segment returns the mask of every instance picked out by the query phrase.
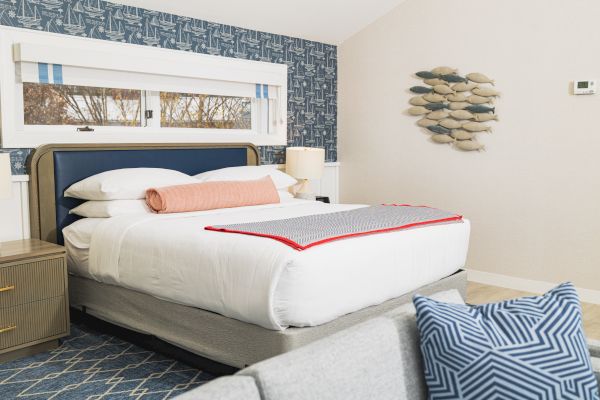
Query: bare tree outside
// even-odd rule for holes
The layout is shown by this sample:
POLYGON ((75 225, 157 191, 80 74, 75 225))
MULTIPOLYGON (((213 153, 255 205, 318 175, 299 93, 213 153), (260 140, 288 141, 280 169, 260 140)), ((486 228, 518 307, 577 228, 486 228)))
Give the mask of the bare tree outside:
MULTIPOLYGON (((23 88, 25 125, 77 125, 142 127, 141 115, 143 91, 137 90, 31 83, 24 83, 23 88)), ((161 127, 231 129, 252 129, 252 115, 251 98, 195 94, 160 92, 161 127)))
POLYGON ((244 97, 216 96, 211 95, 178 93, 160 92, 161 112, 161 127, 235 129, 251 129, 251 99, 244 97))
POLYGON ((23 89, 25 125, 84 125, 107 126, 126 126, 137 127, 141 126, 141 100, 142 92, 138 90, 103 88, 67 85, 60 85, 29 83, 24 83, 23 89))

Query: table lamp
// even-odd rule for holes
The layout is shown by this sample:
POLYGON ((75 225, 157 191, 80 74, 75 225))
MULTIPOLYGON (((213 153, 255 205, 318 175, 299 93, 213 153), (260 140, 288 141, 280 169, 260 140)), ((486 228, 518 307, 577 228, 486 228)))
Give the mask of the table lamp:
POLYGON ((295 147, 288 147, 286 150, 286 172, 300 181, 300 185, 296 192, 296 197, 311 200, 315 200, 315 194, 311 191, 309 181, 311 179, 320 179, 323 174, 325 159, 325 153, 323 148, 295 147))
POLYGON ((11 197, 12 179, 10 157, 10 153, 0 153, 0 199, 6 199, 11 197))

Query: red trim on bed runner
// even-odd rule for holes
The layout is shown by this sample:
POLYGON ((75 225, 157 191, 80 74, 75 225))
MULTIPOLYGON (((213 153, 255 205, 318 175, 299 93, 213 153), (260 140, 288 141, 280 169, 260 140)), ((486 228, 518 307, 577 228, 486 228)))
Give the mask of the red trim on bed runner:
MULTIPOLYGON (((285 244, 299 251, 305 250, 312 247, 326 243, 343 239, 373 234, 390 232, 400 230, 408 229, 414 227, 462 220, 462 215, 454 215, 456 216, 440 219, 423 221, 400 226, 362 232, 351 233, 335 236, 310 243, 305 246, 303 246, 291 239, 280 236, 248 231, 241 231, 224 228, 217 228, 213 226, 206 226, 205 230, 228 233, 233 233, 268 238, 276 240, 285 244)), ((415 207, 432 208, 427 206, 413 206, 406 204, 382 204, 387 206, 410 207, 415 207)))

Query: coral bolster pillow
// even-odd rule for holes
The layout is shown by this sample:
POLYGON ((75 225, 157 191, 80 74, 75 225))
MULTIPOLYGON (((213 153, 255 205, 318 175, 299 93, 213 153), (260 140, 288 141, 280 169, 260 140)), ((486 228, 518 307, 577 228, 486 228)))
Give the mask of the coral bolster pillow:
POLYGON ((592 369, 590 356, 583 332, 581 310, 577 292, 571 283, 561 285, 542 296, 521 298, 493 304, 471 306, 441 303, 429 298, 417 295, 414 299, 425 367, 425 376, 429 391, 429 399, 466 399, 475 400, 500 399, 560 399, 599 400, 598 385, 592 369))
POLYGON ((279 203, 280 199, 276 188, 272 180, 268 175, 261 179, 246 181, 207 182, 148 189, 146 193, 146 201, 149 207, 159 213, 172 213, 198 211, 256 205, 279 203))

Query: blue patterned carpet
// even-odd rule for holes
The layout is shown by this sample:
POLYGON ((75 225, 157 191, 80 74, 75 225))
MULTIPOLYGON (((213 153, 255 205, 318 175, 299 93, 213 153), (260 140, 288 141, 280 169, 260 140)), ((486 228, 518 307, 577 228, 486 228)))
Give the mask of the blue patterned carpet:
POLYGON ((97 400, 134 399, 152 400, 170 398, 194 388, 212 379, 213 376, 161 355, 144 349, 109 335, 101 334, 83 326, 72 325, 70 336, 64 340, 60 347, 52 351, 0 365, 0 399, 57 400, 97 400))

